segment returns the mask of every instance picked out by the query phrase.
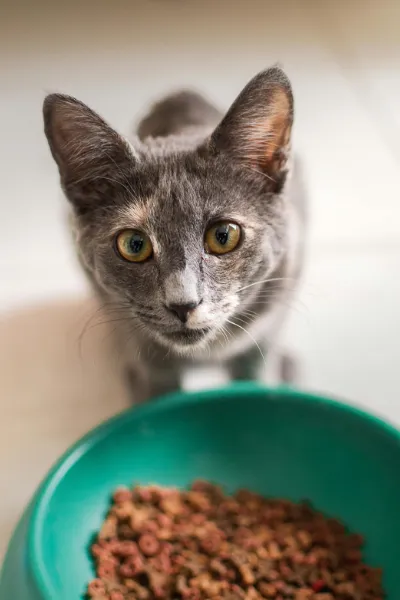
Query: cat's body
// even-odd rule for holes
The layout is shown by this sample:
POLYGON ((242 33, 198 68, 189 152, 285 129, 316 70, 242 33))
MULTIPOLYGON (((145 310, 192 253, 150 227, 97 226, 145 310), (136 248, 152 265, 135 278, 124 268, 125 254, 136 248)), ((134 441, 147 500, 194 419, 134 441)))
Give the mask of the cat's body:
POLYGON ((141 400, 179 387, 183 371, 193 365, 211 364, 226 369, 232 378, 246 379, 256 377, 265 360, 268 364, 300 273, 303 257, 305 216, 304 190, 298 166, 289 153, 293 108, 289 82, 279 69, 272 69, 256 77, 242 93, 225 118, 212 106, 196 94, 184 93, 169 97, 155 106, 139 125, 137 138, 130 146, 85 106, 68 97, 52 96, 45 103, 46 131, 53 154, 59 166, 64 189, 74 208, 74 232, 80 259, 107 312, 116 322, 116 335, 129 375, 134 397, 141 400), (136 238, 129 238, 128 255, 118 256, 119 232, 135 232, 136 238), (233 235, 241 235, 232 251, 226 251, 233 235), (143 261, 140 255, 147 243, 150 254, 143 261), (207 244, 211 232, 211 249, 207 244))

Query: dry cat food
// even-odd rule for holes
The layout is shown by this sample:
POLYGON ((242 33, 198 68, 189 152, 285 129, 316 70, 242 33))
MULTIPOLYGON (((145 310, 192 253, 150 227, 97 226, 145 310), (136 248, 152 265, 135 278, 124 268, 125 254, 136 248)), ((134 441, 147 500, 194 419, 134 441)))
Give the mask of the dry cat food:
POLYGON ((96 565, 97 578, 88 585, 88 597, 97 600, 151 600, 155 599, 198 600, 258 600, 263 599, 288 600, 381 600, 385 597, 381 583, 382 571, 363 564, 361 549, 364 541, 360 535, 348 533, 339 521, 326 518, 307 503, 296 504, 286 500, 267 499, 244 489, 228 497, 219 487, 203 481, 198 481, 185 491, 154 486, 120 489, 115 492, 112 506, 96 541, 91 549, 96 565))

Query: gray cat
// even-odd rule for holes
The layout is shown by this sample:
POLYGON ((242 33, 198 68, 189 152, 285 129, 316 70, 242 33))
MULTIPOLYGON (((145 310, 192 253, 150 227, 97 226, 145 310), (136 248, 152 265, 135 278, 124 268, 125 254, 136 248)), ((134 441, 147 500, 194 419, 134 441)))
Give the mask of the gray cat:
POLYGON ((85 105, 72 97, 56 94, 49 95, 44 102, 45 131, 52 154, 59 168, 62 187, 73 208, 73 231, 80 260, 106 311, 116 323, 116 334, 129 375, 134 398, 139 401, 180 387, 182 374, 188 367, 205 364, 222 365, 234 380, 258 378, 263 361, 270 362, 278 333, 300 272, 303 257, 304 219, 303 186, 291 150, 291 133, 293 121, 293 98, 289 79, 277 66, 259 74, 246 86, 225 116, 200 96, 187 92, 168 97, 156 105, 138 127, 138 137, 128 142, 85 105))

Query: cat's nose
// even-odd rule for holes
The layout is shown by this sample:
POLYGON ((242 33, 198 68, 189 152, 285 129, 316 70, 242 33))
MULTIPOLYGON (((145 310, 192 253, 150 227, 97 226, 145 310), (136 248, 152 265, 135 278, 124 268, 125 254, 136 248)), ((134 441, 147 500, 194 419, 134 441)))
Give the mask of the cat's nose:
POLYGON ((191 303, 177 304, 171 304, 167 305, 168 310, 177 316, 182 323, 186 323, 188 319, 189 314, 201 303, 199 302, 189 302, 191 303))

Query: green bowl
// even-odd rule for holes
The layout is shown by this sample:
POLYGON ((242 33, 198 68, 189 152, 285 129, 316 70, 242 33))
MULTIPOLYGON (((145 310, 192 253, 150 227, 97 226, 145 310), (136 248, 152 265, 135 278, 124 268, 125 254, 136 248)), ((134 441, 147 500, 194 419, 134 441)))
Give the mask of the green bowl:
POLYGON ((178 394, 128 411, 97 428, 79 442, 63 457, 44 482, 21 520, 10 544, 0 580, 0 600, 77 600, 83 597, 86 584, 94 574, 87 548, 92 536, 98 529, 107 510, 111 491, 118 485, 136 482, 183 486, 199 477, 221 483, 229 490, 244 486, 266 495, 286 497, 295 500, 308 499, 328 515, 339 517, 352 529, 365 535, 367 542, 365 553, 368 563, 384 567, 384 581, 389 600, 398 600, 400 593, 399 555, 400 551, 400 433, 372 416, 340 403, 288 390, 269 390, 250 383, 194 394, 178 394))

